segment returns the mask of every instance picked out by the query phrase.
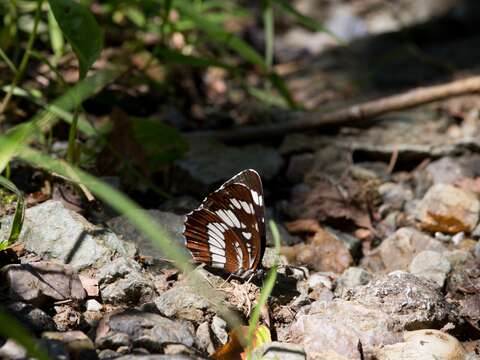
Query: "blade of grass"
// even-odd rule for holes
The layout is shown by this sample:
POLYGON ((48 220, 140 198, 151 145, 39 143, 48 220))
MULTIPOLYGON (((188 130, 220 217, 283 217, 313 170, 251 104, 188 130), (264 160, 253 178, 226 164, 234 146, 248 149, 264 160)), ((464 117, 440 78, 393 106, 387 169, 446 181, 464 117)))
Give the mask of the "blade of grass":
POLYGON ((278 258, 280 250, 280 237, 277 226, 273 220, 269 220, 269 225, 271 229, 274 241, 276 258, 274 266, 268 271, 268 274, 262 288, 259 300, 253 311, 249 321, 249 325, 247 341, 249 345, 249 349, 252 350, 252 343, 253 337, 259 321, 261 309, 266 303, 272 291, 275 284, 277 273, 278 262, 278 258))
POLYGON ((291 93, 287 86, 281 77, 276 74, 277 73, 271 72, 273 73, 269 74, 269 79, 273 85, 277 90, 281 96, 285 99, 290 108, 294 109, 298 109, 300 107, 296 102, 291 94, 291 93))
POLYGON ((26 330, 18 321, 0 309, 0 334, 6 338, 10 338, 14 340, 19 344, 23 346, 27 351, 29 355, 39 360, 51 360, 49 356, 39 347, 37 342, 31 333, 26 330))
POLYGON ((273 10, 272 5, 270 0, 263 0, 263 16, 265 39, 265 63, 267 67, 267 71, 270 72, 272 68, 274 51, 274 21, 273 10))
POLYGON ((23 195, 17 187, 11 181, 4 177, 0 175, 0 185, 12 192, 17 196, 17 202, 15 212, 12 223, 8 239, 0 244, 0 251, 6 248, 11 245, 17 241, 20 235, 22 229, 24 217, 25 209, 24 199, 23 195))
POLYGON ((0 57, 7 65, 11 71, 15 74, 17 71, 17 70, 15 66, 8 57, 2 49, 0 47, 0 57))

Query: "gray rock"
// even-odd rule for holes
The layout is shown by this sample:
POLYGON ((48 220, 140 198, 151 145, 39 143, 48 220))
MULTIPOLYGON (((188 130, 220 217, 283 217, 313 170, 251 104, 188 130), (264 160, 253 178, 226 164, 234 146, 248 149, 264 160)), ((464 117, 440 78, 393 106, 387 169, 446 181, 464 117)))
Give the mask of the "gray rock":
POLYGON ((403 185, 394 183, 388 182, 379 186, 378 189, 379 194, 382 198, 383 206, 387 206, 389 210, 402 210, 405 203, 412 200, 414 196, 412 190, 403 185))
POLYGON ((100 285, 105 284, 111 283, 119 279, 124 277, 133 272, 140 272, 141 268, 139 264, 134 260, 123 257, 112 260, 101 268, 99 270, 97 277, 100 285))
POLYGON ((410 273, 422 278, 429 280, 436 284, 439 288, 443 287, 447 275, 451 269, 451 265, 447 258, 441 254, 437 252, 429 250, 421 252, 415 256, 410 265, 409 268, 410 273))
MULTIPOLYGON (((65 208, 62 202, 51 200, 26 210, 25 219, 20 238, 20 242, 24 243, 27 250, 35 253, 45 259, 55 259, 71 265, 76 269, 82 269, 93 265, 100 266, 108 261, 116 254, 132 256, 135 252, 134 247, 121 241, 114 233, 103 228, 94 226, 80 215, 65 208)), ((5 240, 12 220, 12 216, 1 219, 0 234, 0 239, 5 240)))
POLYGON ((122 355, 119 353, 115 351, 108 349, 103 349, 105 350, 101 350, 98 354, 98 358, 101 360, 110 360, 120 358, 122 355))
POLYGON ((101 346, 104 348, 113 349, 117 349, 121 347, 128 347, 130 343, 130 337, 128 334, 120 332, 113 332, 113 333, 103 336, 101 340, 101 346))
POLYGON ((227 324, 226 321, 219 317, 218 316, 214 316, 212 320, 211 329, 217 339, 223 346, 224 343, 225 345, 228 340, 227 324))
POLYGON ((194 329, 189 323, 182 321, 173 321, 160 315, 151 313, 130 310, 107 316, 101 321, 97 329, 95 343, 99 349, 111 348, 112 344, 111 339, 114 334, 125 334, 128 336, 129 344, 132 348, 143 348, 153 353, 162 352, 164 345, 172 343, 182 344, 188 347, 194 346, 194 329))
POLYGON ((84 360, 92 359, 92 360, 96 358, 96 354, 92 340, 86 335, 80 331, 69 331, 65 332, 44 332, 42 335, 42 339, 48 343, 50 348, 57 348, 55 346, 58 342, 64 345, 64 349, 65 348, 72 359, 86 359, 84 360))
POLYGON ((9 290, 10 296, 15 299, 35 304, 39 304, 49 299, 52 299, 57 301, 70 299, 77 300, 83 300, 86 294, 78 276, 71 266, 61 264, 49 261, 41 261, 27 264, 14 264, 5 266, 2 270, 5 273, 9 290))
POLYGON ((27 359, 27 351, 20 345, 11 339, 9 339, 1 346, 0 347, 0 358, 2 359, 19 360, 23 360, 27 359))
POLYGON ((415 331, 405 332, 404 337, 404 342, 388 345, 375 351, 375 359, 382 360, 405 360, 428 359, 459 360, 463 360, 467 359, 465 350, 457 339, 445 332, 434 329, 424 329, 415 331))
POLYGON ((472 230, 471 236, 475 239, 480 239, 480 224, 477 224, 477 225, 473 231, 472 230))
POLYGON ((61 360, 69 360, 70 356, 65 344, 62 342, 58 340, 50 339, 40 339, 39 343, 41 347, 45 349, 50 357, 51 358, 61 360))
POLYGON ((342 356, 348 359, 358 359, 358 354, 357 346, 359 339, 367 356, 375 347, 386 344, 393 344, 401 339, 400 334, 389 328, 389 315, 382 311, 377 307, 370 307, 354 302, 336 299, 331 302, 317 301, 313 303, 306 314, 298 315, 288 330, 288 337, 290 341, 303 346, 308 358, 313 359, 335 359, 342 356))
POLYGON ((42 310, 38 308, 35 308, 28 304, 20 302, 16 302, 11 304, 7 306, 7 311, 18 320, 33 333, 38 334, 44 331, 53 331, 57 330, 56 325, 52 318, 46 313, 42 310))
POLYGON ((469 232, 473 231, 478 222, 480 207, 480 203, 474 194, 447 184, 438 184, 431 187, 417 206, 416 217, 422 224, 423 227, 432 232, 437 231, 452 234, 464 231, 469 232))
POLYGON ((378 248, 380 258, 386 270, 387 271, 402 270, 406 270, 415 255, 424 250, 431 250, 441 252, 446 250, 445 246, 439 241, 413 228, 406 227, 398 229, 395 233, 384 240, 378 248))
POLYGON ((357 258, 361 256, 361 251, 362 241, 354 236, 350 234, 334 229, 330 227, 326 226, 325 229, 330 233, 343 242, 347 247, 349 251, 352 256, 353 257, 357 258))
POLYGON ((139 264, 133 260, 121 257, 114 260, 100 269, 98 275, 101 295, 104 302, 111 303, 116 303, 139 304, 153 299, 155 292, 152 282, 149 279, 149 274, 142 272, 139 264))
POLYGON ((449 262, 450 263, 452 268, 466 263, 471 260, 474 260, 474 257, 471 252, 465 250, 461 250, 455 249, 456 250, 447 251, 443 254, 449 262))
POLYGON ((288 181, 294 184, 299 183, 303 181, 305 175, 310 171, 313 166, 313 163, 315 158, 312 153, 306 153, 298 155, 293 155, 290 159, 288 167, 286 173, 286 177, 288 181))
POLYGON ((472 156, 465 156, 457 158, 447 156, 434 161, 427 165, 426 169, 435 184, 443 183, 444 184, 454 184, 455 182, 464 178, 474 178, 480 175, 480 157, 476 154, 472 156))
POLYGON ((209 322, 205 321, 198 326, 196 332, 196 343, 199 349, 206 353, 210 355, 214 353, 215 351, 215 347, 213 343, 210 331, 210 327, 209 322))
POLYGON ((155 304, 159 312, 166 317, 177 317, 195 321, 201 321, 203 318, 203 313, 210 305, 207 299, 202 296, 195 293, 189 286, 180 284, 168 290, 155 299, 155 304))
POLYGON ((335 293, 341 296, 346 290, 357 286, 365 285, 372 279, 372 275, 364 269, 357 267, 350 267, 343 272, 341 276, 337 279, 336 284, 335 293))
POLYGON ((344 294, 344 298, 371 308, 375 308, 383 312, 388 315, 388 322, 389 328, 401 331, 422 328, 426 328, 446 323, 449 317, 451 311, 438 288, 429 281, 424 280, 412 274, 401 271, 396 271, 386 275, 381 275, 372 280, 366 285, 353 288, 346 294, 344 294))
POLYGON ((271 342, 263 345, 259 347, 255 348, 251 355, 252 359, 273 360, 281 359, 282 360, 306 360, 306 356, 305 352, 301 346, 293 344, 278 342, 271 342))
POLYGON ((137 273, 132 273, 123 278, 111 283, 103 285, 100 288, 103 301, 107 303, 117 304, 121 303, 130 304, 139 304, 147 302, 153 299, 155 295, 155 291, 152 283, 137 273))
POLYGON ((389 275, 377 277, 366 285, 354 287, 344 294, 343 298, 338 298, 328 302, 322 301, 317 301, 300 309, 296 319, 288 329, 288 340, 303 345, 308 357, 317 359, 358 358, 357 343, 361 341, 366 358, 370 358, 374 351, 379 347, 396 343, 401 340, 404 330, 416 328, 427 328, 434 325, 438 327, 447 322, 450 310, 444 300, 442 295, 431 283, 404 272, 398 271, 389 275))
POLYGON ((324 273, 318 272, 320 273, 313 273, 309 276, 308 281, 308 285, 309 289, 314 289, 320 287, 324 287, 330 290, 332 290, 333 286, 332 279, 332 273, 324 273))
POLYGON ((271 247, 266 247, 265 250, 262 260, 262 266, 268 269, 269 268, 273 267, 276 262, 279 265, 285 265, 289 264, 287 258, 283 255, 277 255, 275 249, 271 247))
POLYGON ((101 311, 103 306, 97 300, 93 299, 88 299, 86 303, 86 310, 89 311, 93 311, 97 312, 101 311))
MULTIPOLYGON (((127 242, 135 244, 140 255, 153 258, 154 262, 160 265, 166 265, 170 263, 164 261, 165 256, 159 248, 153 244, 151 240, 143 235, 136 227, 131 224, 125 216, 118 216, 108 221, 107 224, 109 228, 127 242)), ((170 240, 181 247, 179 248, 184 251, 185 255, 190 256, 188 251, 185 250, 183 233, 185 217, 168 212, 165 212, 157 210, 146 210, 149 215, 165 230, 170 240)))
POLYGON ((174 182, 177 192, 185 192, 203 196, 216 185, 230 178, 239 172, 245 169, 252 168, 258 171, 263 180, 267 181, 271 179, 278 173, 283 162, 282 157, 275 149, 258 145, 248 146, 240 148, 236 147, 229 147, 216 142, 201 140, 203 141, 193 141, 190 145, 190 151, 181 159, 175 162, 174 182), (212 161, 212 154, 216 155, 214 163, 212 161))

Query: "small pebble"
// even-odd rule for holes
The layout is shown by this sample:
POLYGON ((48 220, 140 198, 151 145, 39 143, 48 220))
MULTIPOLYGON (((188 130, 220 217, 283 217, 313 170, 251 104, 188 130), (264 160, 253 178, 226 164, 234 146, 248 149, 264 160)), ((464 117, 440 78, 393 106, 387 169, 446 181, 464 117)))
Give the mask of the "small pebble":
POLYGON ((98 302, 97 300, 93 299, 89 299, 86 303, 86 307, 87 311, 101 311, 103 305, 98 302))

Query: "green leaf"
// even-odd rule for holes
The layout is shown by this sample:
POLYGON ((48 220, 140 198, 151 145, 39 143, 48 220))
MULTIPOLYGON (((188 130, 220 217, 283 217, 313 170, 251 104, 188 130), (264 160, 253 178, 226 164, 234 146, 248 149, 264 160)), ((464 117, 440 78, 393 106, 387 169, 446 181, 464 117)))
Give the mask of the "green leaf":
POLYGON ((285 100, 288 104, 290 108, 295 109, 299 107, 291 95, 290 91, 285 83, 282 78, 275 73, 270 73, 269 76, 270 81, 280 94, 285 100))
POLYGON ((16 194, 17 198, 17 202, 15 212, 10 231, 10 234, 7 241, 0 243, 0 250, 3 250, 17 241, 20 235, 22 229, 24 217, 25 209, 24 199, 23 195, 17 187, 11 181, 4 177, 0 175, 0 185, 11 191, 16 194))
POLYGON ((269 328, 265 325, 261 325, 256 329, 255 334, 255 347, 259 347, 267 343, 272 342, 271 335, 269 328))
POLYGON ((85 78, 87 72, 91 66, 99 56, 103 47, 103 34, 94 17, 90 11, 84 6, 72 0, 48 0, 54 15, 64 35, 67 39, 72 47, 79 61, 81 79, 85 78))
POLYGON ((134 134, 137 141, 145 150, 150 166, 155 169, 161 166, 172 162, 183 155, 188 150, 188 146, 177 129, 156 120, 136 118, 133 121, 134 134))
POLYGON ((64 48, 64 39, 60 28, 57 21, 56 21, 53 13, 51 8, 49 8, 48 13, 49 34, 51 47, 55 56, 55 63, 60 59, 63 54, 64 48))

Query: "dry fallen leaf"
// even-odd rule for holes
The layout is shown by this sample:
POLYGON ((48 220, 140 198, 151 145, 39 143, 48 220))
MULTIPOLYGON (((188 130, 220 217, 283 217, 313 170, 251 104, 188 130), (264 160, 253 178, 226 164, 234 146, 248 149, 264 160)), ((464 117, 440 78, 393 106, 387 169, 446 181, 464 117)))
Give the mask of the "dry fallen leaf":
POLYGON ((243 346, 242 346, 237 334, 239 332, 245 337, 248 333, 248 326, 242 326, 237 330, 233 330, 229 332, 229 338, 228 342, 217 350, 211 357, 216 360, 241 360, 241 354, 244 350, 243 346))
POLYGON ((311 218, 322 222, 327 220, 338 221, 342 221, 349 220, 359 227, 372 229, 369 207, 371 207, 372 199, 372 190, 370 184, 348 179, 346 179, 337 185, 325 180, 318 181, 311 191, 293 200, 292 215, 301 218, 311 218))
POLYGON ((265 325, 258 325, 253 336, 251 348, 246 348, 241 345, 241 341, 239 339, 239 332, 246 339, 248 335, 248 326, 242 326, 238 329, 230 332, 228 342, 216 351, 212 356, 213 359, 218 360, 246 360, 249 352, 267 343, 272 341, 269 328, 265 325))

